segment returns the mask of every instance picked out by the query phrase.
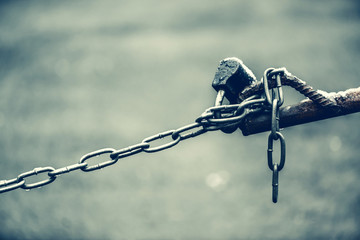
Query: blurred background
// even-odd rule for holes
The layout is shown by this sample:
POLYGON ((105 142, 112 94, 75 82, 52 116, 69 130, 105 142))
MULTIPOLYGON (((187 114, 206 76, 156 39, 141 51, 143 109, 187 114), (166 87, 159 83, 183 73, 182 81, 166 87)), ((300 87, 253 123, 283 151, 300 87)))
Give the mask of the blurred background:
MULTIPOLYGON (((360 4, 356 0, 236 1, 165 1, 159 0, 137 1, 0 1, 0 179, 11 179, 36 167, 52 166, 58 168, 77 163, 83 154, 105 147, 122 148, 140 142, 144 137, 192 123, 207 108, 213 105, 216 93, 210 86, 220 59, 234 56, 243 60, 259 79, 266 67, 284 67, 319 90, 338 91, 359 86, 360 40, 360 4)), ((287 145, 287 158, 285 168, 280 174, 279 203, 273 204, 271 200, 271 171, 267 168, 266 151, 268 133, 245 137, 238 131, 230 135, 219 132, 212 132, 184 142, 168 150, 152 154, 143 153, 121 160, 116 164, 98 171, 86 173, 79 170, 65 175, 49 185, 29 191, 20 189, 0 195, 0 239, 360 239, 360 149, 359 113, 347 116, 294 127, 283 130, 287 145)), ((292 104, 304 98, 290 88, 285 88, 285 104, 292 104)), ((46 174, 27 179, 32 182, 43 179, 46 174)), ((106 155, 97 161, 105 161, 106 155)))

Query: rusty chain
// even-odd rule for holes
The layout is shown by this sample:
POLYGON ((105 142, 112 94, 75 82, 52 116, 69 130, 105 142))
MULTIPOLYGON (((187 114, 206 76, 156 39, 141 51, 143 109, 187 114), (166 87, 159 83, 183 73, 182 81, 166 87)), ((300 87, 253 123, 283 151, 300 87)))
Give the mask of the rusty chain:
MULTIPOLYGON (((220 105, 208 108, 192 123, 174 130, 170 130, 145 138, 139 143, 121 149, 107 148, 88 153, 81 157, 80 162, 56 169, 50 166, 36 168, 30 171, 19 174, 16 178, 0 181, 0 193, 6 192, 20 188, 25 189, 29 189, 38 188, 49 184, 55 181, 58 176, 78 170, 88 172, 98 170, 115 164, 120 159, 144 152, 149 153, 159 152, 172 147, 185 140, 199 136, 207 132, 221 130, 228 128, 237 128, 246 117, 252 114, 262 111, 270 111, 273 115, 272 130, 269 136, 268 153, 268 161, 269 167, 273 172, 273 201, 275 196, 277 196, 278 172, 283 168, 285 161, 285 141, 279 130, 278 110, 283 101, 281 83, 294 87, 298 86, 297 90, 303 93, 305 89, 312 89, 313 96, 320 96, 320 93, 314 95, 314 90, 304 82, 291 75, 284 68, 280 69, 274 69, 272 68, 267 70, 265 75, 269 81, 263 81, 247 88, 242 91, 239 96, 241 103, 225 105, 220 105), (281 157, 280 164, 274 163, 272 159, 273 141, 280 139, 281 145, 281 157), (98 156, 108 154, 109 160, 93 165, 89 165, 88 161, 98 156), (41 174, 45 175, 45 179, 34 183, 27 183, 26 179, 32 176, 41 174), (170 142, 155 147, 153 143, 161 138, 168 138, 170 142), (277 88, 278 92, 276 96, 272 90, 272 97, 270 96, 269 89, 277 88), (276 80, 272 81, 274 75, 276 80), (271 111, 268 110, 271 105, 271 111)), ((312 100, 323 104, 331 101, 322 96, 320 97, 311 97, 312 100)))

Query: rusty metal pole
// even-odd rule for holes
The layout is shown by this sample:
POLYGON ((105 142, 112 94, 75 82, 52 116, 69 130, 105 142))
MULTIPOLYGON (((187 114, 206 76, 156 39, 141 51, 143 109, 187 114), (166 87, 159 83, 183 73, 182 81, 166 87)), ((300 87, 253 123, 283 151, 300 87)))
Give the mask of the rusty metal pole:
MULTIPOLYGON (((353 113, 360 112, 360 87, 334 93, 329 93, 328 96, 336 102, 335 107, 322 107, 308 99, 294 105, 282 107, 280 109, 280 128, 284 128, 296 125, 302 124, 349 114, 353 113)), ((248 116, 240 126, 240 128, 244 136, 246 136, 262 132, 268 131, 271 129, 270 124, 271 121, 269 113, 260 113, 248 116)))

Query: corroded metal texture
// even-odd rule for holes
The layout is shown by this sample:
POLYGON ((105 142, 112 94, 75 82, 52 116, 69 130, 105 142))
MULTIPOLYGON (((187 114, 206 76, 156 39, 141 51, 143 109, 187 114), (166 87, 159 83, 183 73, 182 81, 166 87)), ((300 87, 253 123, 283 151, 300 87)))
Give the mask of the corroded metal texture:
MULTIPOLYGON (((323 107, 309 99, 302 101, 297 104, 280 108, 280 127, 283 128, 330 118, 360 112, 360 87, 356 88, 350 89, 336 93, 322 93, 333 100, 334 104, 330 107, 323 107)), ((271 115, 268 113, 261 112, 247 117, 240 126, 243 134, 245 136, 270 130, 271 115)))
MULTIPOLYGON (((280 68, 278 69, 274 69, 274 72, 283 72, 281 79, 281 84, 284 85, 289 86, 293 88, 316 103, 324 107, 332 106, 336 103, 330 100, 325 94, 327 94, 321 91, 317 91, 303 80, 302 80, 290 73, 284 68, 280 68)), ((243 100, 255 94, 261 94, 264 90, 263 81, 260 81, 246 88, 241 92, 239 94, 238 99, 243 100)), ((276 80, 269 78, 269 88, 273 88, 276 87, 276 80)))
POLYGON ((213 88, 218 92, 223 89, 226 98, 232 103, 237 103, 238 101, 237 96, 239 92, 243 91, 244 87, 251 86, 256 83, 256 77, 252 72, 240 59, 233 57, 227 58, 222 60, 219 65, 215 74, 214 79, 212 83, 213 88))

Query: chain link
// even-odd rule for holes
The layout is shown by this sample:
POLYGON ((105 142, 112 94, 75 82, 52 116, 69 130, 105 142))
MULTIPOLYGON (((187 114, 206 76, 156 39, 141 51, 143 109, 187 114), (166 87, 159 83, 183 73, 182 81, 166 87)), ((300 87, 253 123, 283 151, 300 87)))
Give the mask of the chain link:
POLYGON ((151 147, 149 143, 138 143, 140 144, 136 144, 123 149, 117 150, 111 153, 110 156, 113 159, 118 159, 126 157, 139 153, 144 150, 143 149, 151 147))
MULTIPOLYGON (((177 137, 177 138, 168 143, 156 147, 148 148, 144 149, 145 152, 150 153, 161 151, 172 147, 176 145, 180 142, 180 137, 177 137)), ((168 136, 172 136, 175 131, 176 130, 168 130, 170 131, 163 132, 149 137, 144 139, 142 142, 145 143, 153 142, 153 141, 164 138, 168 136)))
POLYGON ((108 148, 100 149, 96 151, 88 153, 81 157, 78 163, 56 169, 51 167, 34 168, 36 169, 21 174, 16 178, 9 180, 4 180, 0 181, 0 193, 7 192, 18 188, 29 189, 42 187, 56 180, 57 176, 69 173, 77 170, 81 170, 87 172, 98 170, 112 165, 118 162, 119 159, 131 156, 142 152, 151 153, 162 151, 172 147, 185 140, 199 136, 210 131, 216 131, 228 127, 238 127, 245 117, 251 114, 263 110, 266 99, 261 98, 258 94, 248 98, 239 104, 214 106, 207 109, 192 123, 179 128, 175 130, 169 130, 143 139, 140 143, 117 150, 113 148, 108 148), (25 179, 31 176, 43 173, 47 172, 47 179, 39 181, 34 183, 28 184, 25 179), (108 154, 110 159, 94 165, 87 164, 91 159, 108 154), (170 142, 157 146, 151 146, 155 142, 163 138, 169 138, 170 142))
MULTIPOLYGON (((36 175, 40 173, 46 172, 50 172, 56 170, 52 167, 48 167, 50 166, 46 167, 35 168, 31 171, 26 172, 21 174, 17 177, 18 181, 20 182, 26 178, 31 176, 36 175)), ((31 189, 40 187, 48 184, 56 180, 56 176, 49 176, 48 174, 48 178, 44 180, 30 184, 26 184, 26 180, 22 186, 21 184, 21 188, 26 189, 31 189)))
POLYGON ((273 99, 272 105, 271 120, 271 135, 274 140, 277 140, 278 138, 277 134, 275 133, 279 132, 279 119, 280 121, 279 112, 279 104, 278 99, 273 99))
POLYGON ((283 91, 282 90, 281 77, 284 73, 285 69, 268 68, 270 69, 265 70, 263 78, 264 92, 267 104, 271 106, 271 131, 268 137, 268 143, 267 154, 268 166, 273 173, 272 182, 273 191, 272 192, 272 199, 275 204, 278 200, 278 188, 279 182, 278 183, 279 173, 283 168, 285 164, 286 154, 286 147, 285 140, 283 136, 280 132, 280 127, 279 120, 280 122, 279 110, 284 101, 283 91), (280 140, 280 163, 274 163, 273 158, 273 147, 274 141, 280 140), (270 95, 269 82, 268 84, 269 79, 276 77, 276 86, 275 84, 276 91, 272 87, 270 95))
POLYGON ((71 172, 76 170, 85 168, 88 164, 87 162, 82 162, 84 163, 78 163, 64 167, 54 170, 48 173, 49 176, 59 176, 63 174, 71 172))
POLYGON ((272 186, 272 200, 275 204, 278 200, 278 194, 279 178, 279 173, 278 164, 274 164, 273 167, 272 186))
MULTIPOLYGON (((279 140, 280 138, 280 161, 278 165, 278 171, 281 171, 283 168, 285 164, 286 154, 286 146, 284 136, 279 132, 275 132, 279 140)), ((268 142, 267 156, 268 162, 268 166, 273 172, 274 168, 274 165, 278 163, 274 163, 273 158, 273 144, 275 139, 274 138, 271 133, 270 135, 269 133, 268 142)))
POLYGON ((181 141, 184 140, 201 135, 207 132, 207 129, 203 128, 205 127, 199 123, 195 122, 195 123, 190 124, 180 128, 173 132, 172 136, 173 140, 176 140, 178 137, 181 141), (194 129, 197 128, 202 128, 196 131, 181 135, 181 133, 194 129))
POLYGON ((25 184, 25 180, 20 181, 16 178, 9 180, 2 180, 0 183, 0 193, 2 193, 17 189, 18 188, 19 188, 25 184))
MULTIPOLYGON (((111 148, 105 148, 87 154, 82 157, 79 162, 80 164, 85 163, 86 160, 105 154, 110 153, 110 154, 116 151, 115 149, 111 148)), ((85 166, 80 168, 82 171, 87 172, 97 170, 111 165, 116 163, 118 160, 118 158, 112 159, 112 158, 109 160, 95 165, 89 166, 85 166)))
POLYGON ((284 70, 272 68, 267 68, 269 69, 265 70, 263 78, 264 90, 268 104, 271 105, 274 99, 275 95, 274 88, 272 88, 272 93, 270 97, 269 80, 269 78, 271 78, 274 76, 276 76, 276 83, 275 87, 277 90, 277 94, 279 105, 280 107, 283 103, 283 99, 284 101, 283 94, 281 80, 281 75, 284 74, 284 70))

